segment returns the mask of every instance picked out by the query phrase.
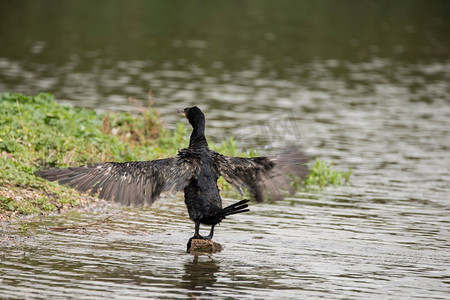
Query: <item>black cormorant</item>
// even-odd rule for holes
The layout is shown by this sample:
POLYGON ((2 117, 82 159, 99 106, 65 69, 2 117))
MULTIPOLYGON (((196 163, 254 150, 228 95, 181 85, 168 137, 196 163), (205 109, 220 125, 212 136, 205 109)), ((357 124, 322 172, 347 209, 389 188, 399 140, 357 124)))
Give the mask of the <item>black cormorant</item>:
POLYGON ((249 211, 247 201, 243 200, 222 209, 222 202, 217 185, 217 180, 221 175, 228 182, 242 193, 242 188, 248 189, 251 197, 260 202, 267 198, 271 200, 278 200, 283 197, 282 188, 294 193, 290 183, 293 175, 300 177, 306 176, 308 171, 306 166, 307 156, 299 150, 273 156, 248 158, 234 157, 228 157, 209 149, 204 133, 205 129, 205 117, 203 113, 197 106, 178 111, 184 114, 193 128, 188 148, 179 150, 178 155, 174 157, 149 161, 127 162, 109 162, 92 165, 62 169, 50 169, 39 171, 37 175, 51 181, 57 181, 61 184, 66 184, 82 192, 88 192, 92 195, 98 193, 98 197, 128 205, 141 205, 145 203, 153 203, 163 191, 173 193, 184 189, 185 201, 190 218, 195 224, 195 230, 194 237, 190 238, 187 246, 189 250, 192 239, 212 239, 214 231, 214 226, 230 215, 249 211), (209 236, 201 236, 199 232, 200 224, 211 225, 209 236))

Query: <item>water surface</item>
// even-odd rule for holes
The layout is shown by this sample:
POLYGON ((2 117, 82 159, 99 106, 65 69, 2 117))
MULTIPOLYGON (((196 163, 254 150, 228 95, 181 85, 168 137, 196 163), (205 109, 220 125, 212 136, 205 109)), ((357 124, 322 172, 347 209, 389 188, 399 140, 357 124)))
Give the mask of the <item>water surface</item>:
MULTIPOLYGON (((1 16, 0 51, 0 90, 30 93, 50 90, 61 102, 104 110, 134 110, 127 98, 131 96, 145 101, 149 88, 153 91, 154 101, 168 127, 174 127, 179 120, 175 109, 193 104, 199 105, 207 115, 207 135, 217 142, 233 133, 241 146, 253 147, 264 153, 272 153, 285 144, 301 143, 307 151, 325 160, 332 160, 342 170, 353 169, 350 185, 300 193, 277 203, 252 204, 250 213, 230 217, 217 228, 215 240, 226 248, 215 255, 194 257, 185 253, 185 244, 193 232, 181 195, 166 198, 145 209, 112 207, 95 212, 83 212, 45 218, 30 224, 26 235, 21 234, 21 224, 3 225, 0 253, 0 294, 2 298, 81 298, 85 299, 202 298, 274 299, 323 298, 447 299, 450 291, 450 232, 449 219, 450 113, 449 4, 444 1, 250 1, 203 2, 137 1, 75 1, 1 1, 1 16), (109 222, 77 230, 53 231, 50 227, 92 223, 112 215, 109 222)), ((227 205, 238 199, 224 199, 227 205)))

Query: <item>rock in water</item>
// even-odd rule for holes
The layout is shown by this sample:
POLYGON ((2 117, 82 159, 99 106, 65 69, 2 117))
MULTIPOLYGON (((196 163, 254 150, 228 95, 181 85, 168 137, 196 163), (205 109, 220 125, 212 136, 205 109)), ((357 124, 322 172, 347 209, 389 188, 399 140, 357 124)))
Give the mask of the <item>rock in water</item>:
POLYGON ((191 254, 195 254, 214 253, 219 252, 223 249, 222 245, 218 243, 211 240, 197 239, 193 239, 191 242, 191 246, 189 250, 187 251, 191 254))

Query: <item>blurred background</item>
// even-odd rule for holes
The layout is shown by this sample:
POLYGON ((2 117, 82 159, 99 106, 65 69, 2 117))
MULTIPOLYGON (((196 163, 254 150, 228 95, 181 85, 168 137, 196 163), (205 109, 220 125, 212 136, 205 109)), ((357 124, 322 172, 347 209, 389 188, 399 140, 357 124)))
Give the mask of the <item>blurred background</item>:
POLYGON ((0 92, 11 91, 32 94, 51 91, 59 101, 105 110, 132 110, 128 96, 146 101, 148 90, 152 90, 155 104, 169 121, 178 120, 174 110, 180 107, 197 104, 207 111, 212 127, 227 131, 240 123, 265 117, 275 112, 281 113, 307 105, 308 101, 350 92, 373 92, 377 84, 389 84, 389 88, 403 88, 411 91, 413 100, 430 101, 443 96, 450 90, 432 89, 432 94, 423 95, 420 91, 427 85, 434 85, 449 80, 450 35, 450 1, 402 0, 397 1, 333 0, 304 1, 294 0, 270 1, 170 1, 58 0, 9 1, 1 0, 0 8, 0 92))

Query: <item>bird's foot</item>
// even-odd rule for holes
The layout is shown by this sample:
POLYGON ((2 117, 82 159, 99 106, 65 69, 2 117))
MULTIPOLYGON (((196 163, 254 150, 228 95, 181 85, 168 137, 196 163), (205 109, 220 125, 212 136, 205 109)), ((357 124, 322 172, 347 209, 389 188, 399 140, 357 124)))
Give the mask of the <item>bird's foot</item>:
POLYGON ((187 245, 187 251, 186 251, 188 254, 191 247, 191 243, 193 238, 191 237, 188 242, 187 245))
POLYGON ((210 235, 206 236, 202 236, 201 239, 210 240, 212 239, 212 236, 210 235))

